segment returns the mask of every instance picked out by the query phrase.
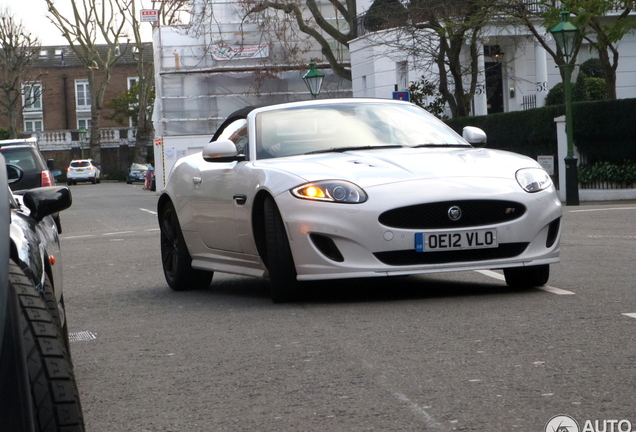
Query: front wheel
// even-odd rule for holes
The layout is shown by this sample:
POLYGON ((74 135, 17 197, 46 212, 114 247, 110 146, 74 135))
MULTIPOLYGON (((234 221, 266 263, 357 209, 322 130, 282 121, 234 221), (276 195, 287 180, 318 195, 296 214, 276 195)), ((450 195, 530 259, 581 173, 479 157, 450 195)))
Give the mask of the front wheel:
POLYGON ((298 295, 298 286, 297 275, 294 262, 284 224, 279 210, 272 197, 268 197, 265 201, 264 205, 266 245, 266 263, 269 273, 271 298, 274 303, 280 303, 294 300, 298 295))
POLYGON ((544 265, 509 268, 504 269, 505 280, 508 286, 512 288, 527 288, 541 286, 545 285, 548 281, 550 273, 548 264, 544 265))
POLYGON ((161 214, 160 225, 161 253, 164 275, 169 286, 176 291, 180 291, 205 288, 209 286, 213 277, 213 272, 194 269, 191 267, 192 259, 188 251, 173 204, 169 202, 165 206, 161 214))

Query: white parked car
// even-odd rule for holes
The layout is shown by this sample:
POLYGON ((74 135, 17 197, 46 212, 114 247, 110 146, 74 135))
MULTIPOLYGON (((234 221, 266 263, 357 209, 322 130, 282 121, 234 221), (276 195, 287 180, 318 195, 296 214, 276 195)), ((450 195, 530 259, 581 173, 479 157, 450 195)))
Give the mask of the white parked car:
POLYGON ((181 158, 176 163, 158 203, 163 269, 168 285, 176 291, 209 286, 214 271, 269 277, 274 302, 293 300, 303 289, 301 281, 385 276, 484 269, 503 269, 507 285, 521 287, 544 285, 549 279, 549 265, 559 261, 562 207, 549 176, 534 159, 508 152, 482 148, 487 138, 479 128, 464 128, 464 139, 423 109, 402 101, 366 99, 335 99, 290 103, 258 108, 246 108, 230 116, 200 153, 181 158))
POLYGON ((72 160, 67 170, 67 185, 76 184, 78 182, 90 182, 94 184, 101 182, 101 169, 93 163, 92 159, 80 159, 76 160, 72 160))

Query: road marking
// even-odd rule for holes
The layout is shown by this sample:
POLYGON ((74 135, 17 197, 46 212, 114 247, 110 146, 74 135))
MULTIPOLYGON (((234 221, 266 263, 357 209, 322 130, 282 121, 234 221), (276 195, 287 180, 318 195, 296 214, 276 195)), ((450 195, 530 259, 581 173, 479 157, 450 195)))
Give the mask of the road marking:
POLYGON ((85 238, 94 237, 94 235, 81 235, 77 236, 61 237, 64 239, 70 239, 85 238))
POLYGON ((410 400, 407 396, 403 394, 398 392, 392 391, 393 395, 398 399, 404 403, 408 405, 411 410, 422 417, 429 428, 439 429, 441 426, 427 411, 420 406, 414 402, 410 400))
POLYGON ((636 239, 636 235, 588 235, 589 238, 604 238, 623 239, 636 239))
POLYGON ((636 210, 636 207, 625 207, 621 208, 612 208, 592 209, 572 210, 568 211, 571 213, 584 212, 594 212, 603 211, 624 210, 636 210))
POLYGON ((544 291, 559 295, 575 295, 575 293, 567 290, 560 289, 558 288, 545 285, 546 286, 535 287, 544 291))
POLYGON ((124 231, 122 232, 118 232, 106 233, 100 234, 103 236, 117 235, 122 234, 133 233, 136 231, 124 231))
POLYGON ((148 210, 150 209, 139 208, 139 210, 150 213, 150 214, 157 215, 157 212, 156 211, 148 210))
POLYGON ((498 280, 505 281, 505 277, 499 273, 493 271, 487 270, 477 270, 475 271, 484 275, 498 280))
POLYGON ((635 318, 636 318, 636 313, 625 313, 621 314, 624 315, 628 317, 635 318))
POLYGON ((156 231, 160 231, 160 228, 153 228, 151 229, 146 229, 145 231, 149 232, 156 231))
MULTIPOLYGON (((573 292, 545 285, 547 286, 540 286, 535 288, 555 294, 560 295, 574 295, 575 293, 573 292)), ((477 270, 475 271, 484 275, 501 281, 505 281, 505 277, 501 274, 493 271, 487 270, 477 270)))

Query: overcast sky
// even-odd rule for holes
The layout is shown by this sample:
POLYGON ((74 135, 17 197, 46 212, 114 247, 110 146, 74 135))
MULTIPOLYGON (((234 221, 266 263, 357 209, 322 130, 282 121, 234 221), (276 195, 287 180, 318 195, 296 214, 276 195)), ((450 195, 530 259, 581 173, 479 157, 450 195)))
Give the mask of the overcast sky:
MULTIPOLYGON (((42 45, 67 45, 68 43, 61 35, 55 27, 46 17, 47 9, 45 0, 0 0, 0 8, 5 9, 7 6, 17 20, 21 20, 24 27, 34 35, 38 37, 42 45)), ((71 3, 67 0, 58 0, 56 6, 61 8, 64 3, 71 3)))
MULTIPOLYGON (((68 45, 68 43, 57 28, 53 25, 47 17, 47 9, 45 0, 0 0, 0 9, 8 7, 17 20, 22 20, 23 27, 39 38, 42 46, 63 45, 68 45)), ((71 11, 70 5, 72 0, 56 0, 55 5, 61 11, 71 11)), ((151 39, 151 27, 150 23, 140 23, 144 28, 144 39, 150 41, 151 39)), ((152 4, 147 1, 143 3, 152 4)))

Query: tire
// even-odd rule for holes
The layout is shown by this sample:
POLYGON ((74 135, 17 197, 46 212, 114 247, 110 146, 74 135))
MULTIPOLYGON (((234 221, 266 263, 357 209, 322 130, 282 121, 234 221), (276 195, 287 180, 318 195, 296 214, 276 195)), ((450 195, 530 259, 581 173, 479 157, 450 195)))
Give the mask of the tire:
POLYGON ((72 181, 71 180, 67 180, 67 185, 70 186, 72 185, 72 181))
POLYGON ((299 284, 297 280, 297 275, 294 262, 284 224, 282 218, 273 198, 267 197, 264 203, 265 228, 266 246, 266 264, 269 273, 271 298, 274 303, 280 303, 292 301, 297 299, 299 295, 299 284))
POLYGON ((62 324, 62 320, 53 287, 47 274, 45 275, 44 292, 44 298, 46 306, 54 322, 61 332, 62 339, 69 354, 69 359, 72 359, 71 355, 70 344, 68 329, 68 324, 64 315, 64 324, 62 324))
POLYGON ((128 184, 132 184, 132 181, 129 179, 127 179, 126 182, 128 184))
POLYGON ((509 268, 504 269, 505 280, 508 286, 512 288, 528 288, 542 286, 548 282, 550 273, 549 269, 549 265, 545 265, 509 268))
POLYGON ((93 184, 96 184, 97 182, 96 176, 95 178, 94 176, 91 180, 92 185, 93 184))
POLYGON ((169 286, 176 291, 181 291, 195 289, 202 289, 209 286, 213 277, 213 272, 193 269, 191 265, 192 259, 188 251, 173 204, 169 202, 165 206, 161 213, 160 226, 160 235, 162 264, 164 275, 169 286))
POLYGON ((156 191, 156 181, 154 177, 151 181, 150 191, 156 191))
POLYGON ((17 298, 19 320, 25 356, 24 360, 27 367, 35 430, 41 432, 81 432, 85 430, 79 395, 70 357, 61 335, 61 330, 52 317, 45 302, 32 283, 18 266, 11 261, 9 272, 9 283, 17 298))

